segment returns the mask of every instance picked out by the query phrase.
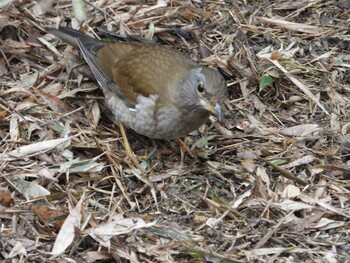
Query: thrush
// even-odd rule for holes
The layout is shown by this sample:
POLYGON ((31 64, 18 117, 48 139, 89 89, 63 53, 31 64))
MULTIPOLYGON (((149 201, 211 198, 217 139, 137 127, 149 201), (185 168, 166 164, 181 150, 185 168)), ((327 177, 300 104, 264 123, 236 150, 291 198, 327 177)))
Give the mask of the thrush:
POLYGON ((118 122, 123 124, 138 133, 155 139, 169 139, 181 137, 195 130, 205 123, 211 114, 221 120, 221 110, 219 101, 225 97, 227 93, 226 84, 221 74, 216 70, 205 66, 201 66, 187 55, 169 47, 140 40, 141 39, 116 37, 99 40, 91 37, 79 31, 67 28, 47 30, 51 33, 79 49, 84 59, 91 69, 104 94, 107 104, 118 122))

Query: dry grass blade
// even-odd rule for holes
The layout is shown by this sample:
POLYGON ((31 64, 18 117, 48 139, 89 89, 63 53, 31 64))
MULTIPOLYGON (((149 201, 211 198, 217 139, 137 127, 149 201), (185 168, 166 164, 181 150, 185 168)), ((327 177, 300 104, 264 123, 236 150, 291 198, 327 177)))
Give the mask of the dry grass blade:
POLYGON ((277 165, 266 160, 262 159, 262 161, 263 161, 267 164, 280 172, 282 176, 288 179, 290 179, 303 186, 306 186, 307 184, 307 183, 297 177, 288 171, 277 165))
POLYGON ((325 28, 299 23, 295 23, 279 19, 273 19, 265 17, 257 17, 258 20, 262 22, 269 23, 288 30, 294 31, 311 34, 316 35, 320 35, 324 33, 325 32, 325 28))
POLYGON ((291 75, 278 61, 269 59, 270 61, 271 62, 281 70, 297 87, 301 90, 315 103, 328 115, 330 115, 329 113, 320 102, 318 98, 302 83, 296 78, 291 75))

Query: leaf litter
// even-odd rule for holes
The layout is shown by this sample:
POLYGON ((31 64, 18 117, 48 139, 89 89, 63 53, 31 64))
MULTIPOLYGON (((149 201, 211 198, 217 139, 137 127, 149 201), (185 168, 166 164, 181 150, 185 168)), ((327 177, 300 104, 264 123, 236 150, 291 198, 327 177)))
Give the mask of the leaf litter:
POLYGON ((142 1, 25 1, 0 1, 0 205, 0 260, 22 262, 50 261, 55 262, 249 262, 345 262, 349 259, 350 177, 350 72, 350 31, 349 2, 345 0, 335 1, 142 1), (213 117, 197 131, 186 137, 182 143, 188 146, 188 153, 181 151, 177 141, 152 140, 127 130, 127 136, 135 155, 133 160, 127 158, 120 130, 106 109, 101 91, 76 51, 45 32, 44 28, 58 25, 80 29, 92 35, 98 34, 97 26, 122 35, 130 34, 143 37, 181 50, 204 64, 219 68, 227 80, 229 97, 224 103, 224 121, 218 124, 213 117))

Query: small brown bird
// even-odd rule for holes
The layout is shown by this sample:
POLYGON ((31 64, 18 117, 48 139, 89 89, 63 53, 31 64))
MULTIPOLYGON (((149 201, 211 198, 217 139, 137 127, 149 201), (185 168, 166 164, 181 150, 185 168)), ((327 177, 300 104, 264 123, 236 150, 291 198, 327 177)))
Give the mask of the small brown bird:
POLYGON ((91 69, 103 91, 108 105, 111 109, 117 121, 139 133, 152 138, 163 139, 177 138, 185 135, 203 125, 212 113, 221 119, 221 110, 218 102, 226 96, 227 91, 224 79, 218 71, 198 64, 189 57, 180 52, 170 48, 156 44, 152 44, 145 41, 118 37, 113 39, 98 40, 76 30, 65 28, 59 29, 49 29, 48 31, 70 44, 79 48, 82 55, 91 69))

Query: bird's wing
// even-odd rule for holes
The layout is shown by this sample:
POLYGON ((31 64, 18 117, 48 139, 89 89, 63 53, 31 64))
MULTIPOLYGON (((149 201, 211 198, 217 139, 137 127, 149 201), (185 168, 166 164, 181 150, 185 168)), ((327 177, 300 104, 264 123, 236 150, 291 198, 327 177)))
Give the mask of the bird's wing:
POLYGON ((87 39, 76 38, 76 41, 84 59, 85 59, 96 78, 97 82, 98 82, 102 89, 107 89, 111 91, 120 99, 126 102, 128 107, 133 108, 135 107, 135 102, 127 98, 119 89, 114 79, 112 70, 115 63, 116 55, 111 47, 111 44, 106 44, 102 42, 95 40, 91 40, 87 41, 87 39))
POLYGON ((199 65, 181 52, 158 45, 153 42, 144 40, 140 38, 129 37, 123 38, 119 37, 111 39, 98 40, 76 30, 67 28, 59 29, 46 29, 51 33, 61 38, 68 43, 79 48, 85 60, 91 69, 102 89, 107 89, 127 103, 129 107, 134 107, 138 96, 141 95, 147 97, 152 94, 166 96, 171 96, 172 91, 181 85, 183 80, 186 76, 186 72, 199 65))
POLYGON ((151 94, 165 97, 167 93, 170 95, 169 89, 175 88, 179 85, 181 85, 181 77, 185 76, 186 71, 198 65, 196 63, 178 51, 156 45, 139 44, 137 48, 133 50, 125 57, 116 61, 113 71, 114 79, 120 92, 131 101, 135 102, 139 94, 147 97, 151 94))
POLYGON ((134 41, 128 42, 104 42, 93 39, 77 38, 76 40, 79 48, 84 58, 90 67, 101 87, 109 89, 121 99, 125 101, 129 107, 134 107, 137 102, 137 97, 140 95, 147 97, 151 95, 164 96, 162 97, 171 96, 171 89, 175 89, 182 84, 182 79, 191 68, 198 66, 198 64, 180 52, 164 47, 157 45, 151 45, 144 43, 134 41))

